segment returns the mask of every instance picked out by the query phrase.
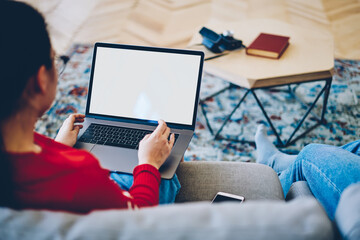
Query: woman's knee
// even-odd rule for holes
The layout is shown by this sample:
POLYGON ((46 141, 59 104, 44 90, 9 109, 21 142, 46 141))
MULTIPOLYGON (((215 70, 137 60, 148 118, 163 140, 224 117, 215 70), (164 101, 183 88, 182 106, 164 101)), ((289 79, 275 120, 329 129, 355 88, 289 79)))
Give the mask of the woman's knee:
POLYGON ((303 150, 298 154, 297 160, 302 160, 300 161, 306 160, 307 162, 311 162, 316 165, 327 164, 339 164, 339 163, 343 164, 349 162, 359 162, 360 157, 350 152, 338 147, 334 146, 327 145, 321 144, 310 144, 303 148, 303 150))
POLYGON ((321 153, 326 145, 320 144, 312 143, 307 145, 300 151, 299 155, 311 156, 312 155, 316 154, 321 153))
POLYGON ((340 150, 339 149, 339 148, 332 146, 321 144, 317 144, 313 143, 304 147, 300 152, 297 158, 298 159, 305 159, 309 161, 319 161, 322 159, 326 159, 332 152, 340 150))

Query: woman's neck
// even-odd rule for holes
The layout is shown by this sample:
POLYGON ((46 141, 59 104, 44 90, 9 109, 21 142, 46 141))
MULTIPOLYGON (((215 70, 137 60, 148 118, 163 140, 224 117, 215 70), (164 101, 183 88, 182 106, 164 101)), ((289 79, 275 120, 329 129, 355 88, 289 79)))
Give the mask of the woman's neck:
POLYGON ((37 153, 41 151, 40 147, 34 143, 34 127, 38 117, 33 111, 22 110, 24 111, 20 111, 2 122, 1 127, 1 131, 3 139, 5 150, 8 152, 14 152, 18 153, 25 152, 35 152, 37 153))

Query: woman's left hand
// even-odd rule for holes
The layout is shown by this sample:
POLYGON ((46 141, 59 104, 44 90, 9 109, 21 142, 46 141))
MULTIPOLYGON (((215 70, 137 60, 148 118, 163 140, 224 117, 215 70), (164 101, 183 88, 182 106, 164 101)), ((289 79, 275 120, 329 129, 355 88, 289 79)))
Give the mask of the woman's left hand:
POLYGON ((85 115, 83 114, 71 114, 63 123, 60 129, 59 130, 58 134, 55 139, 55 141, 59 142, 72 147, 74 146, 77 140, 77 137, 80 130, 83 126, 78 124, 76 126, 75 123, 80 123, 84 122, 85 115))

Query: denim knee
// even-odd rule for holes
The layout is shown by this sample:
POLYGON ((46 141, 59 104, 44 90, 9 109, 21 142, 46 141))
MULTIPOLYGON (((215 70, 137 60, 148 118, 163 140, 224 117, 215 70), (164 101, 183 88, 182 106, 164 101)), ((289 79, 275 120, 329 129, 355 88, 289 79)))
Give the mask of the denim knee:
POLYGON ((310 160, 314 158, 316 156, 322 155, 324 152, 324 148, 328 147, 327 146, 322 144, 310 143, 312 144, 309 144, 302 149, 298 155, 297 159, 305 159, 310 160))

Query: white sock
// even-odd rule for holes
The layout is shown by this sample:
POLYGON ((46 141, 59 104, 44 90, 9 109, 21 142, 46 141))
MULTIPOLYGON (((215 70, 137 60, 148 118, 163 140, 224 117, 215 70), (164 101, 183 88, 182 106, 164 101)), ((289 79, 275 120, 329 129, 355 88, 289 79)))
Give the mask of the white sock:
POLYGON ((255 135, 255 141, 257 154, 257 158, 256 162, 266 165, 270 166, 278 173, 284 170, 296 159, 297 155, 290 155, 280 152, 272 142, 268 139, 265 125, 262 124, 258 126, 257 131, 255 135))

